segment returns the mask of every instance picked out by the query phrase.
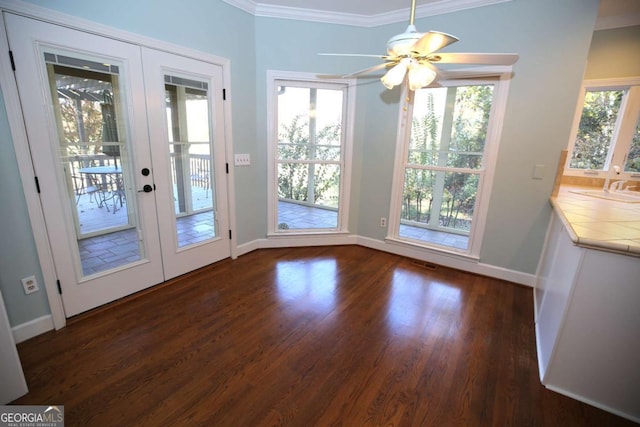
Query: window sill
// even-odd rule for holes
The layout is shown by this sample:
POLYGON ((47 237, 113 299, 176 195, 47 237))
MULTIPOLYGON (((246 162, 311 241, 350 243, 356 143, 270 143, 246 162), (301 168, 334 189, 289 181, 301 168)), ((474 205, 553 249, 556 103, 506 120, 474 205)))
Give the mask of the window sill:
POLYGON ((445 247, 437 246, 429 246, 402 239, 391 237, 385 238, 385 242, 393 245, 411 250, 416 250, 424 253, 425 252, 440 256, 444 256, 457 259, 463 261, 477 263, 479 262, 479 256, 461 252, 454 249, 449 250, 445 247))

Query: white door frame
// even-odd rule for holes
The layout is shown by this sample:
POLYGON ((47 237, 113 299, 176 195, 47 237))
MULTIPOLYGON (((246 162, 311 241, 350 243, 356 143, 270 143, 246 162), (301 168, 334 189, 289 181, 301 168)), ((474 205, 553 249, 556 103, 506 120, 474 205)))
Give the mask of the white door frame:
MULTIPOLYGON (((39 261, 43 276, 44 283, 55 329, 63 328, 66 324, 66 318, 61 297, 58 292, 57 277, 41 203, 34 181, 34 169, 23 120, 21 106, 16 82, 13 76, 12 66, 8 55, 2 54, 0 58, 0 86, 2 90, 17 161, 39 261)), ((16 13, 31 18, 113 39, 168 52, 221 66, 223 75, 223 85, 226 89, 226 100, 223 104, 225 127, 225 149, 227 164, 233 152, 230 88, 231 84, 230 63, 228 59, 165 42, 160 41, 33 5, 5 0, 0 0, 0 11, 16 13)), ((235 211, 234 174, 233 168, 229 168, 227 179, 227 203, 229 215, 229 226, 231 230, 236 230, 235 211)), ((9 49, 3 18, 0 22, 0 44, 6 53, 9 49)), ((230 244, 231 258, 237 258, 238 253, 236 233, 232 233, 230 244)))

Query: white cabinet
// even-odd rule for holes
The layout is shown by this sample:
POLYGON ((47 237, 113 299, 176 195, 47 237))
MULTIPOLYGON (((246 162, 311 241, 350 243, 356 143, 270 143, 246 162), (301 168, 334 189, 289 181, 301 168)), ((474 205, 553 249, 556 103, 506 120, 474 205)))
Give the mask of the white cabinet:
POLYGON ((575 246, 571 240, 556 212, 554 212, 540 264, 536 289, 536 333, 541 382, 547 387, 561 393, 633 420, 640 422, 640 258, 575 246))

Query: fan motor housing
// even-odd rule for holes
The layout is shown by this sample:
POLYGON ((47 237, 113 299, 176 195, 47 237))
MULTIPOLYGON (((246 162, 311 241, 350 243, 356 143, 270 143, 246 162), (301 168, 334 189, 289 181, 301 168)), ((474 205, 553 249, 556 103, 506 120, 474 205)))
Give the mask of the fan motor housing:
POLYGON ((387 51, 390 56, 405 56, 410 54, 412 46, 414 45, 416 41, 420 39, 425 33, 417 32, 415 26, 410 25, 405 32, 394 36, 389 39, 387 43, 387 51))

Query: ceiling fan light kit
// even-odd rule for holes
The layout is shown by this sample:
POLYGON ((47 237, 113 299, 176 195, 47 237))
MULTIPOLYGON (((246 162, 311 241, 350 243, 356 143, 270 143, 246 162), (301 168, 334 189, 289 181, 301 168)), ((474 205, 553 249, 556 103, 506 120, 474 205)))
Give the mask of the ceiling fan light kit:
POLYGON ((425 65, 417 63, 417 64, 409 69, 408 79, 409 85, 409 89, 413 91, 426 87, 434 81, 438 74, 427 65, 425 65))
MULTIPOLYGON (((348 74, 342 77, 352 77, 391 67, 381 79, 382 84, 388 89, 402 84, 406 79, 410 90, 414 91, 426 87, 443 75, 433 64, 438 63, 476 64, 485 65, 513 65, 518 59, 518 54, 451 53, 445 53, 433 54, 439 50, 458 41, 457 37, 437 31, 431 31, 424 33, 418 32, 414 24, 416 0, 412 0, 411 7, 410 22, 405 32, 394 36, 387 43, 387 55, 370 55, 356 54, 352 56, 368 56, 380 58, 387 62, 363 70, 348 74)), ((349 56, 349 54, 334 54, 341 56, 349 56)))
POLYGON ((380 80, 387 89, 391 89, 395 86, 401 84, 404 79, 405 75, 407 71, 408 67, 409 58, 405 58, 396 65, 391 68, 380 80))

